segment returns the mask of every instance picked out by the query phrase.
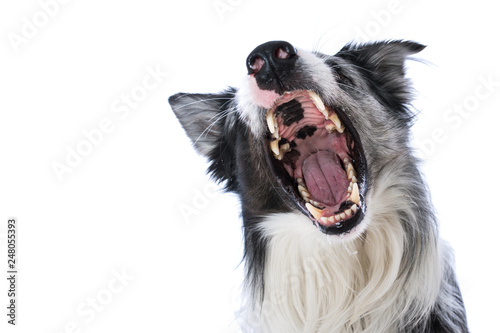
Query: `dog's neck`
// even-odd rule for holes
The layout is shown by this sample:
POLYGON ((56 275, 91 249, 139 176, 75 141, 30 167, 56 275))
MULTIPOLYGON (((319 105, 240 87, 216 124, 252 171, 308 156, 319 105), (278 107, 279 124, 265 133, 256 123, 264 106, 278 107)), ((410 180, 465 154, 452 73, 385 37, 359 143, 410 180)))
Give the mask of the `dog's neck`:
POLYGON ((380 186, 384 193, 374 193, 366 217, 370 222, 360 238, 352 239, 345 238, 329 239, 312 224, 307 217, 299 213, 284 213, 268 216, 259 225, 261 234, 267 241, 267 246, 262 285, 258 288, 264 288, 263 299, 258 292, 248 299, 243 316, 251 327, 262 327, 262 332, 291 332, 295 331, 314 332, 397 332, 402 320, 401 309, 408 311, 408 321, 412 315, 430 313, 439 293, 442 270, 439 260, 437 237, 419 255, 410 269, 405 263, 409 255, 406 247, 404 224, 401 220, 401 211, 411 210, 410 198, 402 196, 396 187, 380 186), (388 210, 386 204, 399 198, 400 210, 388 210), (422 281, 426 281, 426 285, 421 285, 422 281), (419 279, 424 274, 426 279, 419 279))

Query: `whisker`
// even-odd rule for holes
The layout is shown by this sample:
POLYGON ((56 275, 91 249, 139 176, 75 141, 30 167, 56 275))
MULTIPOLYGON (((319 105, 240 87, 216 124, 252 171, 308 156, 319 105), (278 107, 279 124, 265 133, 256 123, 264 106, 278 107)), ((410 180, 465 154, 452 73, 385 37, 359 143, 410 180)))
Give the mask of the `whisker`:
MULTIPOLYGON (((180 109, 189 106, 193 105, 193 104, 206 102, 220 100, 226 100, 229 98, 225 97, 220 97, 216 98, 210 98, 198 100, 196 100, 190 103, 188 103, 177 108, 180 109)), ((227 102, 223 104, 224 106, 227 102)), ((185 94, 188 95, 190 94, 185 94)))
MULTIPOLYGON (((230 114, 238 111, 234 108, 231 108, 226 110, 220 111, 220 108, 218 113, 209 119, 210 124, 207 126, 194 142, 196 144, 203 136, 207 135, 218 122, 225 117, 226 117, 230 114)), ((224 105, 220 107, 222 108, 224 105)))
POLYGON ((367 72, 371 74, 373 74, 375 73, 371 70, 361 66, 354 64, 351 63, 347 64, 341 64, 337 63, 334 67, 338 67, 341 69, 345 69, 349 67, 355 68, 361 71, 367 72))
POLYGON ((368 96, 372 96, 369 93, 354 87, 350 85, 339 82, 336 83, 340 86, 344 86, 353 90, 363 95, 368 96))

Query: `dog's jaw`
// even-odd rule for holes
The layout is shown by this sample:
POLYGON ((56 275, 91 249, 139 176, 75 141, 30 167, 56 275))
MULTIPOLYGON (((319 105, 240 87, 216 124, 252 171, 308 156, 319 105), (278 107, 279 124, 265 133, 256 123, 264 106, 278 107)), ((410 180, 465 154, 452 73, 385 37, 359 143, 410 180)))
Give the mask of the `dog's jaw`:
POLYGON ((267 154, 275 157, 268 160, 268 165, 282 186, 282 191, 295 202, 298 210, 309 217, 318 228, 326 234, 345 238, 346 234, 359 235, 357 231, 365 228, 355 228, 362 222, 365 211, 366 179, 366 163, 357 133, 345 114, 338 115, 339 111, 334 111, 335 96, 340 94, 335 72, 318 55, 302 50, 296 51, 294 69, 307 83, 283 84, 293 89, 280 94, 271 89, 261 89, 253 73, 248 75, 236 96, 240 115, 254 136, 266 142, 267 154), (305 121, 295 120, 292 113, 283 121, 284 110, 288 104, 294 104, 292 107, 304 113, 295 115, 300 118, 305 116, 305 121), (314 91, 300 89, 309 86, 314 87, 314 91), (303 175, 302 170, 316 170, 303 175), (320 178, 312 175, 324 172, 320 178), (330 189, 325 191, 321 188, 327 185, 330 189), (315 185, 316 181, 321 181, 323 185, 315 185), (321 134, 314 134, 317 128, 321 134), (343 122, 350 124, 347 129, 343 122))

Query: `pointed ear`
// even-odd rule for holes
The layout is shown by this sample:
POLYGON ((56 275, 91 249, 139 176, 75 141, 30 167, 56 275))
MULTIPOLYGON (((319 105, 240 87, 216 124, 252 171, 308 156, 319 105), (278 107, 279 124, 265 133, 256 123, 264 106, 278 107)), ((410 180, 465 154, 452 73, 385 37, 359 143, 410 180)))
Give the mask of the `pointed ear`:
POLYGON ((234 119, 238 117, 230 110, 233 110, 233 102, 236 90, 231 88, 226 91, 218 94, 189 94, 179 93, 170 97, 169 102, 175 114, 188 135, 197 151, 209 159, 209 164, 208 171, 215 180, 219 182, 225 182, 225 186, 226 190, 232 191, 236 189, 235 175, 235 150, 234 146, 235 138, 234 119), (230 118, 234 120, 227 120, 230 118))
POLYGON ((352 61, 363 65, 376 73, 389 79, 404 75, 404 63, 407 57, 423 50, 427 46, 411 41, 384 41, 380 42, 361 44, 348 44, 339 52, 338 56, 346 58, 352 61))
POLYGON ((218 146, 223 139, 223 132, 225 116, 235 95, 234 88, 223 93, 215 94, 199 94, 179 93, 174 95, 169 98, 169 102, 174 112, 197 151, 206 157, 213 158, 212 153, 214 149, 218 146))
POLYGON ((411 100, 411 91, 409 88, 409 83, 405 77, 405 61, 410 56, 423 50, 425 46, 416 42, 406 41, 385 41, 365 44, 350 44, 344 47, 337 55, 356 64, 364 69, 360 72, 367 77, 372 87, 389 107, 399 109, 411 100))

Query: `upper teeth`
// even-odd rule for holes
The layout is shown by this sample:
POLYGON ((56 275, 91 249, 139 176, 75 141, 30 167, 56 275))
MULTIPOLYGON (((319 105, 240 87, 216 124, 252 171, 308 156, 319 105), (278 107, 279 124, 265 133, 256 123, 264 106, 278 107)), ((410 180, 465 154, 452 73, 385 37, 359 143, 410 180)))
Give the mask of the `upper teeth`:
POLYGON ((280 150, 279 152, 278 140, 277 139, 270 142, 270 147, 273 152, 275 155, 279 155, 280 150))
POLYGON ((332 114, 327 118, 329 119, 334 123, 337 128, 338 128, 342 127, 342 123, 340 121, 338 117, 338 116, 334 113, 332 114))
POLYGON ((267 124, 270 132, 273 134, 277 128, 277 124, 274 113, 272 109, 269 109, 267 113, 266 118, 267 124))
POLYGON ((280 139, 276 139, 272 141, 271 140, 270 145, 271 149, 274 154, 274 157, 279 160, 282 160, 284 156, 287 152, 291 151, 291 147, 289 143, 287 142, 279 146, 279 142, 277 141, 280 139))
POLYGON ((325 117, 326 118, 328 118, 328 112, 325 107, 324 104, 321 99, 316 93, 312 91, 308 91, 309 96, 317 108, 325 117))
MULTIPOLYGON (((270 131, 274 138, 274 140, 270 141, 270 147, 276 158, 280 160, 284 157, 280 154, 281 149, 279 146, 280 137, 278 128, 278 124, 274 113, 272 109, 269 109, 266 116, 266 120, 268 127, 269 131, 270 131)), ((288 147, 286 150, 290 147, 288 145, 288 147)))
POLYGON ((336 128, 339 133, 343 133, 344 131, 344 127, 339 118, 338 119, 338 115, 334 113, 333 113, 327 118, 330 119, 332 121, 336 128))
POLYGON ((337 114, 333 113, 330 115, 323 102, 319 96, 314 92, 312 91, 308 91, 309 96, 318 110, 323 114, 326 120, 331 120, 332 123, 329 123, 325 125, 325 126, 329 133, 331 133, 336 129, 339 133, 343 133, 344 131, 344 127, 337 115, 337 114))
MULTIPOLYGON (((329 112, 325 106, 319 95, 312 91, 308 91, 309 97, 316 107, 322 114, 325 120, 325 129, 330 133, 336 132, 343 133, 345 129, 337 114, 329 112)), ((276 140, 270 141, 271 148, 276 158, 280 160, 283 158, 281 151, 285 152, 289 151, 289 147, 285 148, 280 147, 278 144, 281 138, 280 136, 279 125, 278 120, 274 112, 274 108, 270 108, 266 115, 266 122, 269 130, 272 135, 276 140)), ((284 95, 290 94, 288 92, 284 95)))

